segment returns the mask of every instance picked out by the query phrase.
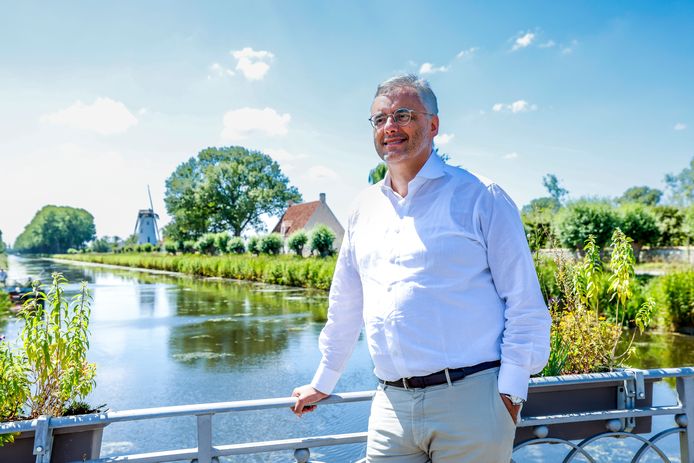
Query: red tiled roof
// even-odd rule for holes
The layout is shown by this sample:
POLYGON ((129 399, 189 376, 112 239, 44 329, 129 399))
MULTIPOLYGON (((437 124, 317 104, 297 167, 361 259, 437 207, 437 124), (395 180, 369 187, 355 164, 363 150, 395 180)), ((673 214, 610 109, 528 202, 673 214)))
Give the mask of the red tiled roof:
POLYGON ((280 233, 282 228, 282 223, 286 222, 285 236, 287 236, 293 232, 304 228, 308 221, 315 212, 320 204, 320 201, 311 201, 313 202, 304 203, 291 206, 287 209, 282 217, 272 231, 275 232, 280 233))

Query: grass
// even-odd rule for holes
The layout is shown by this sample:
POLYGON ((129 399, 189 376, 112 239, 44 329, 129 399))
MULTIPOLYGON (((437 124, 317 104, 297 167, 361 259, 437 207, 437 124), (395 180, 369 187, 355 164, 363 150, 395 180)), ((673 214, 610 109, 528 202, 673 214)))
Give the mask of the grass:
POLYGON ((52 257, 63 259, 146 269, 170 271, 200 276, 256 281, 273 284, 328 290, 332 280, 336 259, 335 257, 326 258, 289 256, 254 256, 249 254, 241 255, 208 256, 193 254, 170 255, 154 253, 132 253, 130 254, 84 254, 56 255, 52 257))

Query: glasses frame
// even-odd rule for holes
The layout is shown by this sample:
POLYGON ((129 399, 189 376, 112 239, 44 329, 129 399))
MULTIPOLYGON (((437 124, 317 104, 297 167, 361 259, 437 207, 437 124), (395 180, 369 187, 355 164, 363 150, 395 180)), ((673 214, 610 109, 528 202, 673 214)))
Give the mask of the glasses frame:
POLYGON ((370 123, 374 129, 379 129, 383 127, 387 124, 389 118, 393 117, 393 122, 399 126, 403 127, 407 125, 411 122, 412 118, 412 114, 421 114, 429 116, 435 116, 432 113, 422 112, 407 108, 399 108, 389 114, 383 114, 381 113, 373 115, 368 119, 370 123), (398 122, 395 118, 395 114, 399 112, 402 114, 403 111, 407 112, 409 116, 408 122, 402 123, 398 122), (382 125, 377 126, 374 121, 374 117, 384 115, 385 116, 385 120, 382 125))

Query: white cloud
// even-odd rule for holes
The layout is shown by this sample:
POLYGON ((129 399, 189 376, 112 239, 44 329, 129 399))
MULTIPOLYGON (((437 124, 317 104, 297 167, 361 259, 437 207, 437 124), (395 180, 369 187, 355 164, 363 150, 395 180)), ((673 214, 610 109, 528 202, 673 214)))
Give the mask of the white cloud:
POLYGON ((315 165, 307 170, 306 177, 311 180, 330 180, 337 179, 338 177, 337 173, 331 169, 325 166, 321 165, 315 165))
POLYGON ((456 56, 457 59, 461 59, 463 58, 470 57, 476 53, 479 49, 478 47, 472 47, 468 49, 460 51, 456 56))
POLYGON ((305 154, 296 154, 289 152, 286 150, 281 148, 279 149, 275 149, 274 148, 263 150, 275 160, 279 162, 288 161, 293 161, 301 159, 305 159, 309 156, 305 154))
POLYGON ((442 146, 447 144, 451 141, 452 141, 455 136, 454 134, 439 133, 434 139, 434 143, 438 146, 442 146))
POLYGON ((240 50, 231 51, 232 56, 237 60, 236 70, 241 71, 246 79, 250 81, 262 79, 270 68, 270 63, 274 58, 273 53, 263 50, 254 50, 250 47, 246 47, 240 50))
POLYGON ((538 45, 539 48, 552 48, 556 46, 556 43, 552 40, 550 40, 546 42, 538 45))
POLYGON ((224 115, 223 122, 224 126, 221 135, 224 140, 231 141, 246 139, 249 135, 257 133, 274 136, 285 135, 288 133, 288 125, 291 119, 290 113, 280 114, 274 109, 268 107, 261 109, 245 107, 239 109, 227 111, 224 115))
POLYGON ((679 122, 675 124, 674 129, 674 130, 679 131, 685 130, 687 127, 687 125, 683 123, 679 122))
POLYGON ((497 103, 492 106, 492 111, 497 112, 504 112, 519 113, 523 112, 534 111, 538 109, 537 105, 531 104, 524 100, 518 100, 509 104, 497 103))
POLYGON ((226 68, 219 63, 216 62, 209 66, 209 70, 210 74, 208 75, 208 79, 211 79, 213 77, 217 77, 219 78, 227 76, 230 77, 235 75, 234 71, 230 69, 226 68))
POLYGON ((561 51, 562 54, 571 54, 578 45, 578 41, 574 39, 575 40, 572 40, 570 44, 565 46, 562 46, 561 51))
POLYGON ((40 121, 44 123, 93 131, 103 135, 122 133, 138 123, 138 119, 132 114, 122 102, 100 97, 96 99, 94 103, 90 105, 85 104, 81 101, 77 101, 67 108, 54 113, 41 116, 40 121))
POLYGON ((431 64, 432 63, 426 62, 420 66, 419 73, 422 74, 431 74, 439 72, 446 72, 449 70, 450 66, 442 66, 436 67, 431 64))
POLYGON ((535 33, 528 32, 523 35, 517 38, 516 39, 512 48, 512 52, 527 47, 533 42, 536 37, 535 33))
POLYGON ((519 156, 517 152, 512 152, 503 156, 503 159, 509 160, 513 160, 518 158, 519 156))

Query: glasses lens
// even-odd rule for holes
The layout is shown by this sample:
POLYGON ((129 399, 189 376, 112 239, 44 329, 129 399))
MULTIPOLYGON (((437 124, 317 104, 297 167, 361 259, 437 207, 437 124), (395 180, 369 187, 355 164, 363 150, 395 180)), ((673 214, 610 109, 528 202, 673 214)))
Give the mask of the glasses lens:
POLYGON ((386 115, 382 114, 375 114, 377 115, 373 115, 370 119, 374 127, 379 127, 385 124, 387 117, 386 115))
POLYGON ((409 123, 411 119, 411 112, 407 109, 399 109, 394 112, 393 116, 396 123, 400 125, 405 125, 409 123))

